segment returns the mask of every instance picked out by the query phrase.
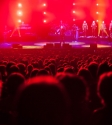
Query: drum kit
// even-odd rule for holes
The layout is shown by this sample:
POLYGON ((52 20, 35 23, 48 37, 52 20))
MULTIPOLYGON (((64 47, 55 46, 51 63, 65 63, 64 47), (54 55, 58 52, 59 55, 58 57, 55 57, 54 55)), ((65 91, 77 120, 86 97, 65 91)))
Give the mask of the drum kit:
POLYGON ((60 36, 62 33, 66 36, 70 36, 79 37, 79 30, 80 30, 77 25, 74 24, 73 26, 69 26, 68 24, 64 23, 60 25, 53 25, 50 30, 50 33, 49 34, 53 36, 60 36))

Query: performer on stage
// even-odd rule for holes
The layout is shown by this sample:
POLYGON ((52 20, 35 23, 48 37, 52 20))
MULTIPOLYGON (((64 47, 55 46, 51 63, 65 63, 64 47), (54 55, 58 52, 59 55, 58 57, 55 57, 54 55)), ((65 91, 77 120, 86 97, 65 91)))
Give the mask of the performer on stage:
POLYGON ((110 36, 112 39, 112 21, 111 21, 109 26, 110 36))
POLYGON ((60 42, 65 42, 65 26, 62 21, 61 19, 60 24, 60 42))
POLYGON ((82 25, 82 29, 84 33, 84 37, 88 36, 87 35, 88 25, 86 21, 84 21, 82 25))
POLYGON ((105 34, 108 36, 106 29, 106 25, 104 21, 102 21, 102 23, 100 27, 100 29, 102 37, 103 39, 105 36, 105 34))
POLYGON ((77 25, 75 24, 74 23, 72 27, 72 31, 73 41, 75 39, 77 42, 79 35, 79 29, 77 25))
POLYGON ((97 26, 94 20, 91 25, 92 29, 92 36, 95 37, 96 35, 96 30, 97 26))

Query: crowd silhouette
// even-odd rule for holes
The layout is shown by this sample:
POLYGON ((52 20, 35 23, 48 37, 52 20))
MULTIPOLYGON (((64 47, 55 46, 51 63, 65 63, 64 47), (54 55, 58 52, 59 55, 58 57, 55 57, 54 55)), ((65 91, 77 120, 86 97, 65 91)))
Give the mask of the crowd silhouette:
POLYGON ((98 49, 95 51, 88 49, 75 49, 71 50, 67 49, 55 49, 57 50, 49 49, 34 50, 14 49, 4 49, 0 51, 0 125, 112 125, 112 49, 98 49))

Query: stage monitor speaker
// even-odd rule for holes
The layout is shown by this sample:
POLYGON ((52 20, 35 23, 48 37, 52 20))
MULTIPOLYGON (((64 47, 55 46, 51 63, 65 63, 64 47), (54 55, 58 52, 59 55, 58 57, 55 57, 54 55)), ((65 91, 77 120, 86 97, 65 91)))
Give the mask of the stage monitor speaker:
POLYGON ((94 50, 97 49, 97 44, 92 43, 91 45, 90 43, 90 49, 94 50))
POLYGON ((22 49, 22 45, 20 44, 12 44, 12 48, 15 49, 22 49))
POLYGON ((54 46, 54 48, 58 49, 61 48, 61 43, 55 43, 54 46))
POLYGON ((63 44, 63 49, 71 49, 72 48, 71 45, 67 44, 63 44))
POLYGON ((47 44, 43 47, 46 49, 53 49, 53 44, 51 43, 52 44, 47 44))

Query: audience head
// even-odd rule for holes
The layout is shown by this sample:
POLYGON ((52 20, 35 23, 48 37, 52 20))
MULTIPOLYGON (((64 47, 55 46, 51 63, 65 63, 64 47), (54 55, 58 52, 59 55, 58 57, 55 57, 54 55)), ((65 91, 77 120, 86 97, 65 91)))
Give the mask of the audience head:
POLYGON ((81 77, 71 74, 65 73, 58 73, 60 74, 56 74, 58 75, 56 76, 65 87, 68 92, 70 97, 71 97, 72 101, 76 102, 76 100, 79 101, 77 100, 81 101, 84 100, 88 98, 88 91, 86 83, 81 77))
POLYGON ((6 70, 9 75, 10 69, 10 68, 13 64, 14 65, 16 64, 13 62, 8 62, 7 67, 6 65, 6 70))
POLYGON ((23 75, 19 73, 13 73, 10 75, 9 76, 6 81, 6 85, 8 90, 9 95, 10 95, 14 96, 16 93, 16 92, 20 85, 24 83, 25 81, 25 79, 23 75))
POLYGON ((112 105, 112 72, 107 72, 109 73, 105 73, 100 76, 98 84, 98 94, 101 99, 102 103, 104 100, 104 102, 108 107, 108 105, 112 105))
POLYGON ((19 66, 13 65, 9 68, 9 75, 12 73, 16 72, 20 72, 19 68, 17 67, 19 66))
POLYGON ((64 67, 59 67, 57 70, 58 74, 60 72, 62 72, 64 71, 64 67))
POLYGON ((51 63, 50 65, 49 63, 49 67, 52 73, 52 75, 56 75, 56 69, 55 65, 51 63))
POLYGON ((80 70, 79 68, 78 75, 82 77, 83 77, 88 84, 89 86, 91 84, 93 79, 92 80, 92 76, 89 71, 89 70, 85 68, 81 68, 80 70))
POLYGON ((26 73, 26 68, 25 64, 21 63, 20 63, 16 66, 18 66, 20 73, 24 75, 25 77, 26 73))
POLYGON ((0 72, 1 74, 5 74, 6 70, 6 66, 4 65, 0 65, 0 72))
POLYGON ((69 100, 66 92, 64 88, 55 78, 48 76, 40 76, 42 77, 38 77, 31 79, 28 81, 22 86, 21 87, 16 98, 17 104, 17 124, 20 125, 26 124, 31 125, 64 125, 68 124, 68 115, 67 117, 69 105, 69 100))
POLYGON ((91 62, 88 67, 88 69, 93 77, 94 78, 96 78, 97 75, 98 65, 96 62, 91 62))
POLYGON ((65 67, 64 72, 74 74, 75 72, 74 73, 74 68, 72 67, 65 67))
POLYGON ((70 99, 72 103, 71 104, 71 110, 70 110, 72 115, 71 118, 71 125, 82 125, 82 123, 85 124, 87 124, 83 122, 87 121, 86 117, 88 113, 87 107, 85 106, 87 106, 88 96, 89 92, 88 94, 88 89, 85 82, 81 77, 73 75, 74 74, 68 74, 62 73, 58 75, 57 76, 57 77, 60 81, 65 87, 68 93, 70 99))
POLYGON ((36 69, 36 68, 32 70, 30 77, 36 77, 38 75, 39 69, 36 69))
POLYGON ((109 71, 109 67, 108 62, 104 61, 106 62, 103 62, 99 65, 97 74, 98 76, 98 77, 102 74, 109 71))
POLYGON ((47 75, 49 75, 48 71, 44 69, 42 69, 38 71, 38 76, 47 75))
POLYGON ((30 74, 33 69, 33 65, 29 64, 27 67, 27 70, 30 74))

